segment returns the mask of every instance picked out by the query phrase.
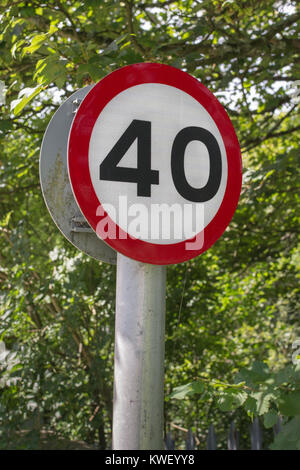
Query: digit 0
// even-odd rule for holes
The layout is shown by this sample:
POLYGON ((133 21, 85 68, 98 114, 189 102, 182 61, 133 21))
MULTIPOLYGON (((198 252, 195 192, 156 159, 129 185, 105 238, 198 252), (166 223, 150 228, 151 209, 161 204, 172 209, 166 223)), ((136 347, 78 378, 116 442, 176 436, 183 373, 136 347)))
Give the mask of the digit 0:
POLYGON ((217 141, 211 132, 201 127, 186 127, 179 132, 175 138, 172 148, 171 159, 171 167, 174 184, 179 194, 186 199, 195 202, 206 202, 215 196, 220 186, 222 170, 222 162, 220 149, 217 141), (185 151, 188 144, 193 141, 201 141, 207 148, 209 156, 210 168, 208 181, 204 187, 200 188, 195 188, 189 185, 185 175, 184 165, 185 151))

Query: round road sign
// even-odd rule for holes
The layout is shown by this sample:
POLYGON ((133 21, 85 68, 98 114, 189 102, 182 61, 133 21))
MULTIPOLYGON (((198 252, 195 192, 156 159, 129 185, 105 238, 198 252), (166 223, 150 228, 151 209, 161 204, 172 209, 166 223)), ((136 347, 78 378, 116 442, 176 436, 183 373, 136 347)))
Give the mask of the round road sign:
POLYGON ((116 250, 127 256, 142 262, 154 264, 173 264, 190 259, 206 251, 223 233, 235 212, 241 190, 242 170, 239 144, 232 124, 223 107, 209 90, 196 79, 187 73, 166 65, 150 63, 141 63, 120 68, 107 76, 94 86, 82 102, 76 114, 69 136, 68 163, 71 185, 78 204, 89 223, 99 237, 116 250))
POLYGON ((40 155, 40 179, 44 200, 52 218, 64 236, 78 249, 95 258, 112 264, 116 264, 116 252, 96 236, 95 232, 91 228, 82 214, 73 195, 69 180, 67 166, 67 148, 69 132, 79 103, 86 95, 90 91, 91 85, 78 90, 74 93, 60 106, 51 119, 46 130, 42 143, 40 155))

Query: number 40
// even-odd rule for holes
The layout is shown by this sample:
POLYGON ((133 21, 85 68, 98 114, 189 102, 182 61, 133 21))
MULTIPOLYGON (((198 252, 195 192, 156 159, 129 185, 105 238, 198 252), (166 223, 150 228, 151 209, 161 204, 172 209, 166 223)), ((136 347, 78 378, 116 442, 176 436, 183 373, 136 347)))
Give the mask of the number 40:
MULTIPOLYGON (((190 201, 197 202, 204 202, 209 200, 214 197, 220 187, 222 168, 222 162, 220 149, 217 141, 211 132, 201 127, 190 126, 186 127, 179 131, 174 140, 171 151, 171 171, 174 184, 179 194, 184 198, 190 201), (185 151, 188 144, 193 141, 201 141, 207 148, 209 156, 210 167, 208 180, 205 186, 200 188, 193 188, 188 182, 185 174, 184 163, 185 151)), ((112 181, 137 183, 137 196, 151 197, 151 185, 159 185, 159 171, 151 169, 151 122, 147 121, 134 119, 113 147, 100 165, 100 179, 112 181), (137 168, 130 168, 117 166, 125 154, 137 138, 137 168)))

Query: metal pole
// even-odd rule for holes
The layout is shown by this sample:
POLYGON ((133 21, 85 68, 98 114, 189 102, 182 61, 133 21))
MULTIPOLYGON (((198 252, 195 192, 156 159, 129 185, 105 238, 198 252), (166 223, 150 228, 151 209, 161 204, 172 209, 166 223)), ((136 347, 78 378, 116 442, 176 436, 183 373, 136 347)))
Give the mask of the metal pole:
POLYGON ((165 304, 166 267, 141 263, 117 253, 117 282, 116 305, 114 383, 113 430, 113 450, 163 450, 163 406, 164 396, 163 392, 164 378, 165 304))

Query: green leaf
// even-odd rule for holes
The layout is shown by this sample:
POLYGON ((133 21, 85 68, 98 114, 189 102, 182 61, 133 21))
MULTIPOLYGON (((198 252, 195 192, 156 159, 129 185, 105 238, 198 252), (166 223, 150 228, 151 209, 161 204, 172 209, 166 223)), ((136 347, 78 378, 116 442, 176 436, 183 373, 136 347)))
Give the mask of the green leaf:
POLYGON ((53 34, 59 28, 55 27, 57 26, 51 25, 49 31, 46 33, 35 35, 31 40, 31 44, 23 49, 23 55, 27 53, 32 54, 42 46, 47 38, 53 34))
POLYGON ((68 60, 60 58, 59 54, 53 54, 47 58, 39 60, 36 66, 36 72, 33 77, 34 80, 36 80, 42 84, 55 82, 58 87, 62 88, 65 82, 67 75, 66 65, 68 60))
POLYGON ((11 49, 11 53, 13 58, 15 59, 16 57, 16 53, 19 48, 25 43, 25 41, 23 38, 22 40, 16 41, 13 45, 11 49))
POLYGON ((7 131, 12 129, 13 127, 13 123, 9 120, 0 120, 0 131, 7 132, 7 131))
POLYGON ((246 401, 245 401, 243 406, 246 411, 248 415, 252 417, 256 412, 256 401, 253 397, 249 396, 248 397, 246 401))
POLYGON ((18 99, 12 101, 11 104, 11 111, 13 111, 15 115, 19 114, 27 104, 41 92, 45 87, 45 85, 41 84, 33 88, 26 88, 20 91, 18 97, 18 99))
POLYGON ((170 398, 180 399, 184 399, 185 398, 189 395, 190 396, 198 393, 202 393, 205 389, 203 382, 199 381, 194 381, 196 382, 189 383, 182 386, 176 387, 173 391, 170 396, 170 398))
POLYGON ((187 398, 185 397, 192 392, 192 385, 193 384, 189 383, 182 386, 176 387, 173 391, 170 396, 170 398, 178 399, 182 400, 181 399, 187 398))
POLYGON ((203 393, 205 389, 205 386, 203 382, 201 381, 196 381, 192 383, 192 389, 194 393, 203 393))
POLYGON ((28 46, 23 49, 23 55, 27 53, 31 54, 33 53, 40 48, 45 41, 48 35, 47 32, 46 34, 42 34, 34 36, 31 42, 30 46, 28 46))
POLYGON ((264 416, 264 425, 266 428, 270 428, 274 426, 277 422, 279 414, 274 410, 269 410, 264 416))
POLYGON ((0 221, 0 226, 3 227, 7 227, 8 225, 13 211, 9 211, 0 221))
POLYGON ((107 55, 118 50, 119 49, 119 45, 128 37, 128 34, 123 34, 125 35, 122 35, 117 39, 111 42, 103 51, 98 54, 100 55, 107 55))
POLYGON ((248 396, 246 392, 236 390, 236 391, 231 390, 230 392, 224 392, 219 398, 217 402, 217 403, 219 407, 222 411, 231 411, 241 406, 246 400, 248 396))
POLYGON ((271 400, 275 400, 276 398, 274 394, 269 392, 270 391, 261 391, 259 392, 253 393, 252 396, 256 401, 256 412, 258 415, 262 415, 268 412, 270 405, 271 400))
POLYGON ((293 375, 294 371, 294 368, 291 366, 287 366, 282 369, 275 374, 275 381, 276 385, 280 385, 289 382, 289 381, 293 375))
POLYGON ((271 450, 300 450, 300 417, 298 416, 289 421, 287 424, 285 424, 275 438, 274 443, 271 444, 270 447, 271 450))
POLYGON ((270 376, 270 372, 268 366, 262 362, 256 361, 248 368, 241 369, 241 371, 237 374, 235 378, 235 382, 245 381, 247 385, 251 387, 255 384, 259 384, 267 380, 270 376))
POLYGON ((283 415, 287 416, 291 416, 300 415, 300 391, 296 391, 285 395, 281 396, 279 400, 278 399, 279 409, 280 411, 283 415))

